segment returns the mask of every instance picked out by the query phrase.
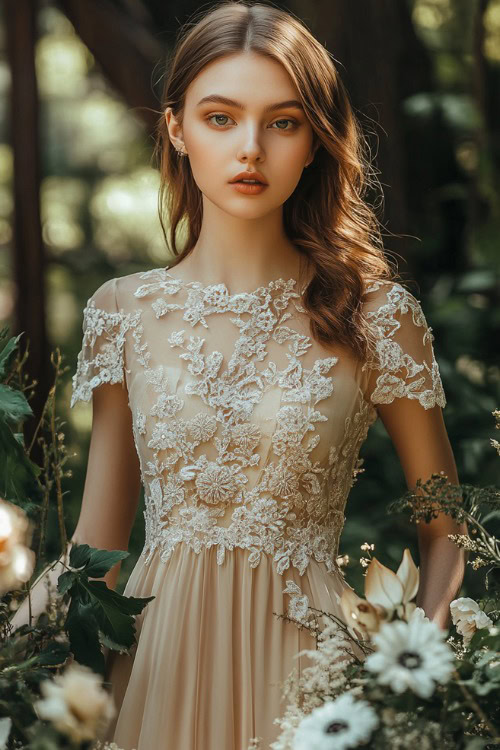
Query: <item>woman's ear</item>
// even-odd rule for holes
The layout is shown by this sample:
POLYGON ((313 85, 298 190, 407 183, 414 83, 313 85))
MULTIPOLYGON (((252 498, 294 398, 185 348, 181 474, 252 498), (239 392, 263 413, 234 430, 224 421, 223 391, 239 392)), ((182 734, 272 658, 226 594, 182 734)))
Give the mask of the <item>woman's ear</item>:
POLYGON ((173 146, 179 151, 184 151, 185 148, 182 136, 182 130, 177 120, 170 107, 168 107, 164 113, 165 119, 170 140, 173 146))
POLYGON ((320 141, 317 139, 316 139, 311 149, 311 151, 308 160, 305 164, 304 166, 306 167, 310 165, 314 159, 316 152, 321 144, 320 145, 320 141))

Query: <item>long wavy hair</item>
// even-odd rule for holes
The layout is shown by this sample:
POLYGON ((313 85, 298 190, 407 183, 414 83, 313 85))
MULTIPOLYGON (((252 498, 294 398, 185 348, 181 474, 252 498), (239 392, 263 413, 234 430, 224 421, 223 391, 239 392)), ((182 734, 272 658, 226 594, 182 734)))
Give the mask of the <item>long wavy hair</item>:
POLYGON ((170 267, 176 265, 190 253, 199 236, 202 222, 202 194, 196 184, 187 158, 179 158, 169 138, 164 112, 169 106, 182 126, 186 89, 208 63, 230 54, 250 51, 262 54, 281 63, 297 87, 305 113, 313 129, 314 145, 319 144, 311 164, 303 173, 293 193, 283 205, 284 228, 288 238, 307 259, 307 265, 313 272, 300 300, 310 319, 311 336, 328 348, 336 344, 344 345, 363 361, 373 346, 373 334, 363 313, 362 299, 368 283, 375 280, 394 280, 397 274, 386 257, 375 211, 364 198, 368 188, 381 187, 367 156, 369 150, 360 125, 355 116, 346 90, 330 55, 299 19, 273 5, 245 0, 224 0, 182 27, 167 65, 153 155, 159 168, 161 181, 158 202, 161 226, 168 247, 176 259, 170 267), (184 229, 185 247, 178 249, 177 228, 184 229))

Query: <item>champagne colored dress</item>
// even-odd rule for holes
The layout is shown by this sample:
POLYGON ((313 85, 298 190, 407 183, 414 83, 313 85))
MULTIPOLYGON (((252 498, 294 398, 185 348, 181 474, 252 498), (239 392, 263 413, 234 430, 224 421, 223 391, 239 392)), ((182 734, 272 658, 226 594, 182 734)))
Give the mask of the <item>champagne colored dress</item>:
POLYGON ((106 737, 125 750, 247 750, 250 738, 261 737, 264 749, 280 734, 272 720, 283 713, 282 684, 291 671, 311 664, 305 655, 293 659, 299 650, 316 648, 312 634, 275 615, 287 613, 293 595, 284 592, 291 580, 314 607, 342 616, 338 598, 347 584, 337 563, 347 498, 360 466, 359 451, 377 415, 376 404, 387 404, 399 398, 415 399, 425 410, 446 403, 432 344, 433 336, 417 299, 398 282, 372 281, 362 299, 376 339, 376 351, 362 364, 345 348, 326 349, 310 336, 309 324, 295 280, 276 279, 250 293, 230 293, 224 284, 205 285, 179 278, 174 271, 159 268, 106 281, 89 299, 83 313, 83 343, 73 380, 72 407, 77 400, 88 401, 100 383, 120 383, 127 389, 145 496, 145 543, 123 594, 154 598, 136 618, 137 643, 129 653, 108 652, 106 677, 111 683, 118 712, 106 737))

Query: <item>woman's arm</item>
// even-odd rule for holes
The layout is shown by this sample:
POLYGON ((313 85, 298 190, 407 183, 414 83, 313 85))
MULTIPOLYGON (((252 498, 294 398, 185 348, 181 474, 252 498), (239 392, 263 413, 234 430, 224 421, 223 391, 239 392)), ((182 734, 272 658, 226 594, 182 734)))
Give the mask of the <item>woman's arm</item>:
MULTIPOLYGON (((92 430, 81 510, 76 528, 71 538, 67 558, 73 542, 110 550, 118 549, 127 550, 131 531, 137 510, 140 491, 140 468, 132 430, 132 417, 128 402, 128 391, 122 384, 101 383, 92 393, 92 430)), ((47 605, 48 597, 46 586, 47 577, 55 587, 58 577, 66 570, 59 561, 51 571, 47 566, 31 589, 32 616, 35 620, 47 605)), ((16 627, 29 622, 29 604, 27 596, 10 621, 16 627)), ((109 588, 115 588, 121 565, 120 561, 103 577, 109 588)))
MULTIPOLYGON (((390 404, 378 404, 377 410, 391 438, 399 457, 408 487, 414 488, 419 477, 425 483, 433 473, 445 472, 451 485, 459 483, 455 461, 444 422, 442 411, 439 405, 429 409, 423 409, 417 400, 397 399, 390 404)), ((457 525, 453 519, 445 513, 441 513, 428 524, 422 521, 417 524, 418 541, 420 556, 420 584, 416 602, 424 611, 429 618, 445 629, 449 626, 450 617, 449 604, 458 595, 463 579, 466 562, 466 553, 447 538, 447 534, 467 534, 467 524, 457 525)))

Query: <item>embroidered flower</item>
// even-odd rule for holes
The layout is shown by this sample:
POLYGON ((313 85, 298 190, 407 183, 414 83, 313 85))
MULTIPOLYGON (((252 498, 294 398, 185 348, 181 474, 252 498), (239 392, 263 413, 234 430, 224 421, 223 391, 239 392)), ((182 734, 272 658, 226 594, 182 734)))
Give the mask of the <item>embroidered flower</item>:
POLYGON ((228 290, 224 284, 216 284, 207 287, 204 294, 204 303, 210 307, 220 307, 224 308, 227 306, 228 296, 228 290))
POLYGON ((140 409, 136 409, 135 416, 135 429, 138 434, 143 435, 146 433, 146 416, 140 409))
POLYGON ((171 448, 175 448, 177 443, 178 438, 176 430, 170 424, 162 422, 158 422, 154 427, 152 436, 147 445, 156 450, 165 450, 171 448))
POLYGON ((178 331, 173 331, 170 335, 167 340, 171 347, 182 346, 184 342, 184 338, 185 330, 180 330, 178 331))
POLYGON ((153 302, 151 306, 154 312, 157 319, 163 316, 168 312, 169 308, 164 298, 159 298, 153 302))
POLYGON ((308 613, 309 605, 309 600, 307 595, 303 594, 299 586, 292 580, 288 579, 286 582, 286 588, 281 592, 284 593, 290 594, 290 600, 288 608, 288 614, 290 617, 300 621, 305 621, 308 613))
POLYGON ((151 409, 151 414, 162 419, 173 416, 183 408, 184 401, 176 395, 170 395, 166 393, 161 393, 156 402, 151 409))
POLYGON ((239 487, 239 483, 233 471, 228 466, 220 466, 214 462, 210 462, 205 470, 198 474, 196 480, 196 484, 199 499, 209 504, 228 503, 237 491, 239 487))
POLYGON ((217 422, 215 416, 202 413, 195 416, 188 424, 188 430, 191 436, 198 442, 204 442, 209 440, 214 434, 217 428, 217 422))
POLYGON ((253 450, 259 443, 261 432, 258 426, 250 423, 234 425, 231 429, 231 439, 235 445, 239 447, 243 452, 247 453, 253 450))
POLYGON ((269 474, 268 485, 270 492, 279 497, 286 498, 297 493, 298 487, 298 479, 297 474, 286 466, 280 466, 277 468, 273 466, 269 470, 269 474))

